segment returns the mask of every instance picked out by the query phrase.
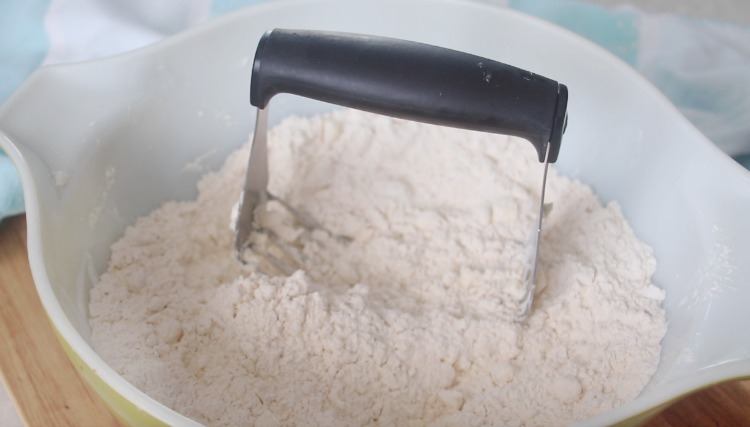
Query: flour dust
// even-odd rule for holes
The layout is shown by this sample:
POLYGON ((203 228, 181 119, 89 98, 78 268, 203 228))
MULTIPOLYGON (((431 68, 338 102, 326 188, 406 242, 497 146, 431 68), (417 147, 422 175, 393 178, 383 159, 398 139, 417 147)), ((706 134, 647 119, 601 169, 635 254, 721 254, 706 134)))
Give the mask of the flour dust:
POLYGON ((304 233, 287 218, 267 214, 269 224, 299 247, 304 267, 288 277, 263 273, 262 259, 243 267, 234 259, 230 213, 239 196, 248 156, 247 146, 232 154, 220 171, 207 174, 199 184, 197 201, 169 202, 131 225, 112 247, 111 263, 91 292, 90 309, 93 346, 105 361, 139 389, 186 416, 211 426, 262 425, 428 425, 432 426, 499 425, 516 426, 561 425, 598 414, 635 398, 656 369, 666 325, 661 303, 665 293, 650 281, 656 265, 650 249, 636 238, 615 202, 602 206, 589 186, 549 171, 546 199, 555 206, 544 222, 534 309, 524 324, 516 321, 526 259, 526 241, 538 208, 540 167, 530 143, 515 138, 427 125, 348 110, 318 116, 288 118, 269 133, 270 191, 351 241, 340 242, 323 233, 304 233))

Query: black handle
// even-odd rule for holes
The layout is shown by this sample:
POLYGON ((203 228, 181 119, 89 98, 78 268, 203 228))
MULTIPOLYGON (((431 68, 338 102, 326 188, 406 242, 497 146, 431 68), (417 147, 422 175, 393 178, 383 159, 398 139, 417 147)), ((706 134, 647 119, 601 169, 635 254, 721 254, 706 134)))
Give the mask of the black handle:
POLYGON ((550 143, 549 162, 556 161, 567 119, 567 89, 565 85, 533 73, 492 60, 449 49, 397 39, 344 33, 274 29, 265 33, 259 42, 254 61, 251 80, 250 101, 253 106, 264 109, 275 94, 288 93, 376 113, 413 120, 467 129, 518 136, 529 140, 536 148, 540 161, 544 161, 546 144, 550 143))

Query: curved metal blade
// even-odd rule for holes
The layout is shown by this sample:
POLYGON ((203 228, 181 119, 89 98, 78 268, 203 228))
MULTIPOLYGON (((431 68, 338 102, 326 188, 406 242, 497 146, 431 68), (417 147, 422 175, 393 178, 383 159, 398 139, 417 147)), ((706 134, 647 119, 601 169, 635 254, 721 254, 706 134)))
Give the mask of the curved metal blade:
POLYGON ((267 109, 258 109, 245 182, 235 216, 235 243, 234 252, 238 260, 243 261, 242 254, 248 245, 250 234, 253 230, 253 225, 255 209, 268 199, 267 191, 268 177, 267 132, 267 109))
POLYGON ((533 301, 536 282, 536 276, 539 253, 539 245, 541 237, 542 225, 543 219, 545 215, 545 195, 547 175, 549 164, 550 143, 546 144, 546 150, 543 168, 543 174, 540 198, 540 205, 535 229, 533 229, 527 244, 528 251, 527 264, 527 268, 524 281, 524 294, 520 301, 521 311, 519 315, 519 320, 524 321, 530 313, 533 301))

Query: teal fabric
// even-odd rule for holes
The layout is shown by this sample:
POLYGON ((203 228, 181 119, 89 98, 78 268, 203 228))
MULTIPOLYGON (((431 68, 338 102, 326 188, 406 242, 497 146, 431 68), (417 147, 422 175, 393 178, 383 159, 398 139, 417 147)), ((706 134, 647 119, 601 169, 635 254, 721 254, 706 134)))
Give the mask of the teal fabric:
POLYGON ((4 153, 0 155, 0 219, 21 213, 24 208, 24 203, 20 180, 17 171, 11 161, 4 153))
POLYGON ((634 65, 637 57, 639 40, 638 19, 638 13, 621 10, 614 11, 611 9, 590 4, 573 1, 561 0, 542 1, 538 0, 509 0, 508 5, 512 8, 556 24, 572 31, 588 39, 605 48, 629 64, 634 65))
MULTIPOLYGON (((43 24, 44 16, 49 5, 49 0, 1 0, 0 5, 0 104, 1 106, 17 87, 42 63, 48 48, 48 41, 43 24)), ((0 149, 0 219, 23 212, 24 206, 22 191, 18 174, 13 164, 4 152, 0 149)))
POLYGON ((42 62, 46 55, 48 48, 48 41, 44 27, 44 16, 49 5, 49 0, 1 0, 0 5, 0 65, 0 105, 4 102, 11 94, 42 62))
POLYGON ((259 3, 265 2, 267 0, 214 0, 212 3, 211 13, 213 16, 217 16, 238 10, 247 6, 259 3))

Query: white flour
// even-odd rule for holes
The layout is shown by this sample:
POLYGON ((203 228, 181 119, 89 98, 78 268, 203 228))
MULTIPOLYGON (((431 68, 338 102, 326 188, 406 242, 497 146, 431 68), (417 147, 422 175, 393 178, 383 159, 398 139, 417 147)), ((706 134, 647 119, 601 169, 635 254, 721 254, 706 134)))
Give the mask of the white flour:
POLYGON ((94 347, 104 360, 136 386, 177 411, 211 425, 558 425, 594 415, 635 398, 656 368, 666 324, 661 302, 665 293, 649 281, 656 264, 649 248, 635 238, 615 202, 603 208, 589 187, 550 172, 547 194, 555 208, 545 221, 535 307, 524 325, 514 321, 525 266, 526 242, 537 208, 541 169, 530 143, 519 139, 431 126, 346 110, 320 117, 288 119, 272 131, 269 142, 272 192, 321 221, 332 231, 351 237, 353 242, 339 245, 324 236, 306 240, 307 269, 288 278, 268 276, 239 266, 232 255, 233 233, 227 224, 243 182, 248 149, 230 155, 224 169, 201 180, 198 201, 169 203, 133 224, 113 247, 109 268, 91 292, 90 312, 94 347))

